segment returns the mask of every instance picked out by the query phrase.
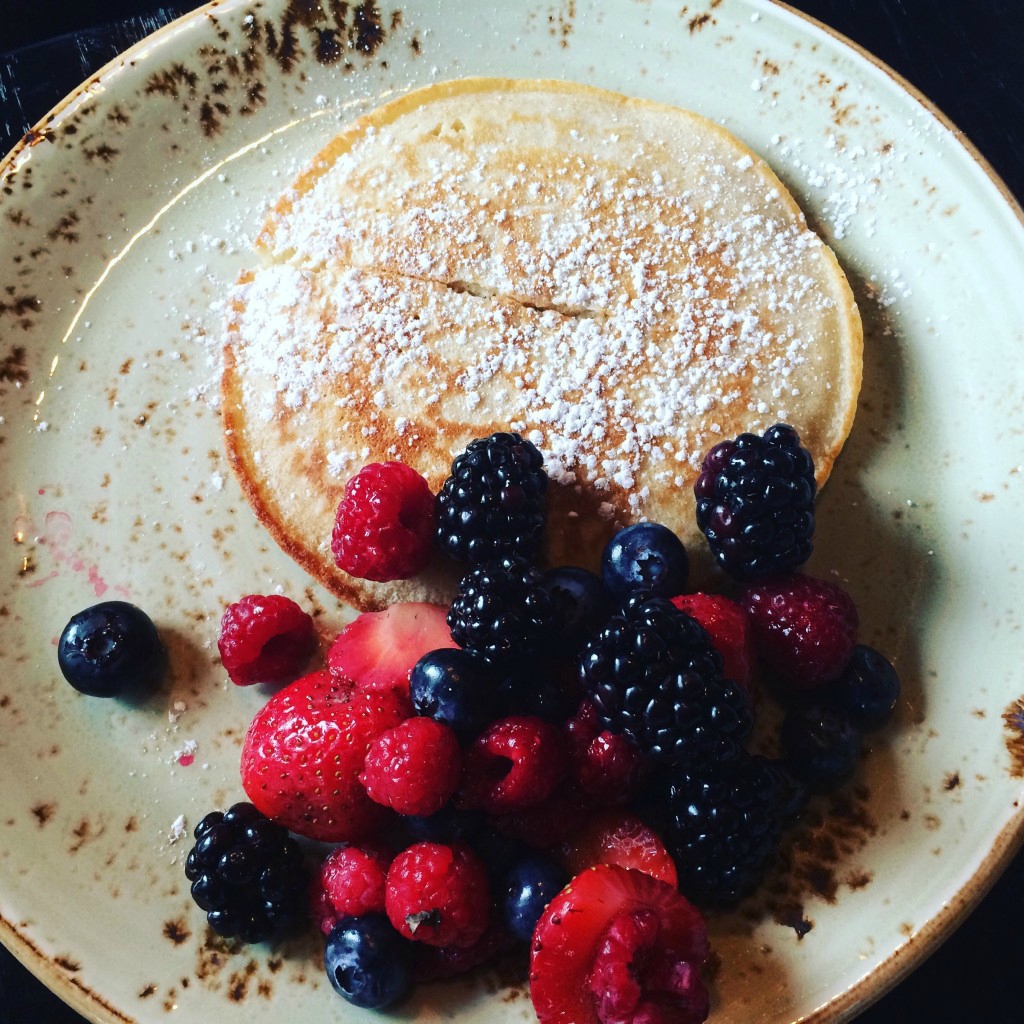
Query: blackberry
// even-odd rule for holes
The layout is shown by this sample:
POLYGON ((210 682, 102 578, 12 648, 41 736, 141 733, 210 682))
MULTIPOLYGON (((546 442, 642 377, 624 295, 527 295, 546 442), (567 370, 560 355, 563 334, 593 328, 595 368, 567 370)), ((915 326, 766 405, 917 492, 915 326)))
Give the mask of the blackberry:
POLYGON ((605 728, 626 736, 644 756, 655 762, 692 764, 730 759, 735 756, 752 729, 752 714, 748 694, 739 684, 723 676, 721 658, 703 627, 667 600, 637 595, 629 599, 620 614, 614 615, 584 649, 580 662, 580 678, 605 728))
POLYGON ((212 811, 201 820, 194 830, 195 844, 186 856, 185 875, 191 882, 191 894, 198 906, 206 912, 208 923, 220 936, 240 938, 243 942, 260 942, 304 918, 307 912, 306 892, 307 880, 301 848, 283 827, 264 817, 252 804, 241 802, 234 805, 225 812, 212 811))
POLYGON ((809 452, 801 446, 796 430, 786 424, 775 424, 761 436, 745 433, 715 446, 706 455, 694 487, 697 523, 720 567, 735 579, 748 580, 793 570, 804 563, 811 555, 815 525, 814 506, 816 490, 813 461, 809 452))
POLYGON ((474 567, 459 581, 457 594, 446 617, 452 638, 459 647, 493 662, 514 654, 519 659, 530 657, 555 640, 560 620, 556 603, 544 583, 543 574, 522 558, 509 556, 501 560, 474 567))
POLYGON ((675 771, 671 776, 669 794, 669 817, 665 832, 666 843, 675 860, 679 874, 679 890, 696 903, 706 905, 731 905, 756 888, 779 845, 787 797, 780 784, 782 776, 771 761, 757 755, 743 755, 730 763, 706 766, 698 771, 675 771))
POLYGON ((436 538, 441 549, 458 561, 479 564, 513 554, 532 559, 539 549, 546 519, 545 498, 547 483, 542 454, 533 444, 516 433, 498 432, 486 438, 475 440, 453 462, 450 474, 436 497, 436 538))

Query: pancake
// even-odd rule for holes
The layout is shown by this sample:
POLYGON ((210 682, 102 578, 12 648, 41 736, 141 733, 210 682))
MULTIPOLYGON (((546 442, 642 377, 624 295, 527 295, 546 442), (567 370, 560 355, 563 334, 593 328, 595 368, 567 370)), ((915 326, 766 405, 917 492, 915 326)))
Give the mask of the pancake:
POLYGON ((852 425, 861 378, 862 330, 854 297, 833 253, 809 228, 797 204, 767 164, 723 128, 692 112, 565 82, 466 78, 413 91, 360 118, 328 144, 274 205, 255 241, 257 260, 234 287, 225 350, 222 402, 227 454, 252 507, 282 548, 332 591, 363 610, 405 599, 447 601, 460 570, 439 558, 417 579, 381 584, 354 579, 333 566, 330 533, 345 482, 366 463, 396 459, 412 464, 438 490, 454 458, 471 440, 498 430, 518 430, 543 450, 551 483, 544 563, 596 566, 604 543, 616 527, 647 518, 667 524, 683 538, 698 569, 711 565, 694 520, 693 486, 704 451, 723 439, 785 421, 797 427, 823 485, 852 425))

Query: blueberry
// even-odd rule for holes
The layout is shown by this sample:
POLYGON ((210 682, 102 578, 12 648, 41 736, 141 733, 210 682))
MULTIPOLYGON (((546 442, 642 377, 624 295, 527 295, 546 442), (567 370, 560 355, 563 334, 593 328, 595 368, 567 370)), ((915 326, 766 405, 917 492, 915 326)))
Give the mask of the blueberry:
POLYGON ((615 597, 620 599, 635 591, 643 591, 653 596, 670 598, 685 591, 689 569, 688 558, 684 545, 674 533, 665 526, 655 523, 639 523, 625 528, 614 535, 606 546, 602 555, 601 574, 606 588, 615 597))
POLYGON ((529 943, 537 922, 550 901, 571 880, 568 872, 560 865, 549 858, 539 854, 533 854, 517 862, 506 872, 501 896, 504 919, 511 933, 517 938, 529 943))
POLYGON ((495 696, 495 681, 487 664, 480 658, 466 651, 452 648, 429 652, 419 659, 410 674, 410 694, 414 710, 419 715, 432 718, 451 727, 462 740, 472 738, 491 720, 495 696))
POLYGON ((884 723, 892 713, 900 693, 900 683, 897 673, 887 659, 877 651, 865 645, 856 645, 842 674, 828 688, 829 704, 846 715, 858 728, 867 731, 878 727, 884 723))
POLYGON ((64 677, 74 688, 88 695, 102 697, 117 696, 135 688, 151 686, 157 682, 165 667, 166 655, 155 626, 146 613, 128 602, 110 601, 90 607, 73 616, 62 632, 58 645, 58 663, 64 677))
POLYGON ((597 575, 582 568, 571 566, 564 566, 545 571, 543 584, 553 598, 561 616, 561 631, 559 641, 562 653, 571 655, 576 654, 586 641, 604 622, 610 610, 607 592, 601 580, 597 575))
POLYGON ((412 975, 412 962, 409 944, 392 926, 384 913, 370 913, 357 917, 347 916, 340 919, 329 934, 324 955, 325 969, 333 987, 347 1001, 357 1006, 372 1009, 387 1007, 402 997, 410 987, 412 975))
POLYGON ((843 715, 832 709, 820 707, 807 707, 791 710, 783 722, 780 735, 781 746, 789 768, 813 791, 821 792, 836 788, 852 774, 860 755, 862 740, 861 732, 843 715))

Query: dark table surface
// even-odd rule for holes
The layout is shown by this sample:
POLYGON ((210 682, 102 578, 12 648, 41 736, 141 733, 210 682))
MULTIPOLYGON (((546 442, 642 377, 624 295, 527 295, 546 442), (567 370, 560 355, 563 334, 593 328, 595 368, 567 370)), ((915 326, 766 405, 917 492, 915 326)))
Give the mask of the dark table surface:
MULTIPOLYGON (((790 5, 835 28, 894 68, 929 98, 967 135, 1015 195, 1024 201, 1024 0, 795 0, 790 5)), ((137 38, 198 5, 187 0, 162 4, 149 0, 0 0, 0 153, 5 151, 64 94, 137 38), (59 51, 44 49, 44 44, 60 36, 59 51)), ((1017 1024, 1024 1020, 1024 1005, 1019 982, 1024 961, 1024 858, 1022 853, 960 929, 930 959, 898 987, 858 1017, 858 1024, 1017 1024)), ((0 947, 0 1024, 85 1024, 5 952, 0 947)))

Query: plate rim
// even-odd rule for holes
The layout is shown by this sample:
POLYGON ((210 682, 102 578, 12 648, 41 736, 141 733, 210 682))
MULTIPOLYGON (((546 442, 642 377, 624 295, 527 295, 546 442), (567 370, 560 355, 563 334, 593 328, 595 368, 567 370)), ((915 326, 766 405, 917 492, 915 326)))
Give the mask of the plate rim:
MULTIPOLYGON (((865 975, 804 1016, 794 1020, 794 1024, 842 1024, 884 997, 939 949, 980 904, 1024 845, 1024 801, 1019 801, 972 874, 927 922, 865 975)), ((75 103, 96 84, 135 70, 134 54, 167 45, 169 38, 188 31, 220 9, 245 5, 253 0, 209 0, 151 32, 104 64, 53 106, 0 159, 0 179, 16 173, 23 153, 47 141, 46 132, 74 110, 75 103)), ((823 21, 780 0, 742 0, 751 5, 761 4, 779 9, 823 33, 886 76, 899 89, 935 118, 991 183, 1020 228, 1024 230, 1024 197, 1018 198, 966 132, 918 87, 865 47, 823 21)), ((96 1024, 135 1024, 135 1020, 64 969, 0 913, 0 942, 21 964, 73 1010, 96 1024)))

